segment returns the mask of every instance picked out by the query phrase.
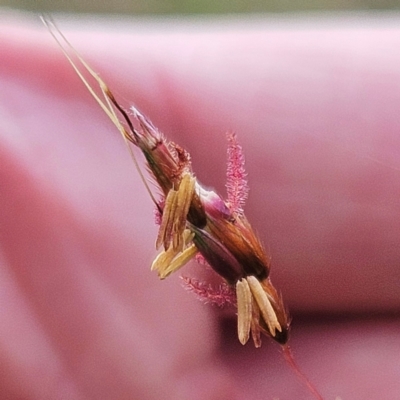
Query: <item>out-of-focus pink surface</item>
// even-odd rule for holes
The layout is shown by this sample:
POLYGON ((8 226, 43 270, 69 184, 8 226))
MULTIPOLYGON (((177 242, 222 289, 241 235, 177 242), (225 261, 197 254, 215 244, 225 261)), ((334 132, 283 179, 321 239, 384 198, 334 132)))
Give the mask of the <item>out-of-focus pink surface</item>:
MULTIPOLYGON (((245 153, 251 191, 245 212, 273 257, 272 280, 282 292, 294 319, 291 345, 298 361, 326 399, 395 399, 400 391, 399 321, 396 317, 400 307, 400 31, 395 22, 370 19, 345 23, 341 20, 273 22, 258 21, 160 24, 105 25, 95 24, 84 32, 83 24, 64 30, 71 42, 101 74, 126 106, 133 101, 164 133, 190 151, 199 181, 224 192, 226 150, 225 131, 235 129, 245 153), (295 318, 297 314, 314 316, 311 324, 295 318)), ((217 318, 220 312, 204 305, 181 289, 177 275, 160 282, 148 268, 156 253, 152 206, 119 135, 83 86, 44 27, 17 18, 0 26, 0 385, 1 399, 306 399, 311 398, 285 364, 279 348, 267 340, 259 351, 237 343, 234 325, 221 328, 217 318)), ((202 267, 191 266, 199 276, 202 267)))

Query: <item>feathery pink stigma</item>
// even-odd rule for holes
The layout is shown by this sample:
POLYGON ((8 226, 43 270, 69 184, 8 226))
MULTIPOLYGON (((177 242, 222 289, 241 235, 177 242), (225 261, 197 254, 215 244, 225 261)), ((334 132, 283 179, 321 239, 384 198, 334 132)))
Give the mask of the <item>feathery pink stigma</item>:
POLYGON ((211 268, 203 256, 199 253, 197 253, 195 257, 195 259, 198 264, 207 266, 211 268))
POLYGON ((232 132, 227 132, 227 138, 229 143, 228 150, 227 181, 226 185, 227 191, 227 201, 231 211, 239 214, 243 214, 243 208, 248 195, 249 189, 246 178, 247 175, 245 171, 244 164, 245 162, 242 147, 237 143, 236 134, 232 132))
POLYGON ((184 276, 180 276, 183 282, 183 286, 189 291, 193 293, 202 301, 208 303, 214 304, 220 307, 229 305, 236 306, 236 293, 234 289, 224 282, 215 287, 213 285, 202 282, 196 279, 184 276))

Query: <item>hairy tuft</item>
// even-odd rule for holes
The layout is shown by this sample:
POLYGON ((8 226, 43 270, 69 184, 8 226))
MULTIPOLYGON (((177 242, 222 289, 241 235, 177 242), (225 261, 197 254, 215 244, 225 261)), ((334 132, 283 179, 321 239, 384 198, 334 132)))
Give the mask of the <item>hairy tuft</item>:
POLYGON ((242 215, 245 202, 248 196, 249 189, 246 178, 247 176, 244 165, 245 161, 242 148, 237 141, 236 134, 232 132, 228 132, 227 137, 229 145, 228 148, 227 181, 226 185, 227 191, 227 201, 232 212, 242 215))

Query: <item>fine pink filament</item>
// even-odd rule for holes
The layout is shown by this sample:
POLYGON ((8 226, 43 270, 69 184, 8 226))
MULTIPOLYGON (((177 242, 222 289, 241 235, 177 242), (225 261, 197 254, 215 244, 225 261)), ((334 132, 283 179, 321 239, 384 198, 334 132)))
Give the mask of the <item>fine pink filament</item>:
POLYGON ((283 351, 284 355, 286 361, 300 379, 302 383, 306 385, 310 392, 314 395, 316 399, 320 400, 324 399, 315 387, 304 373, 299 367, 295 361, 293 355, 289 346, 285 345, 281 347, 283 347, 283 351))

